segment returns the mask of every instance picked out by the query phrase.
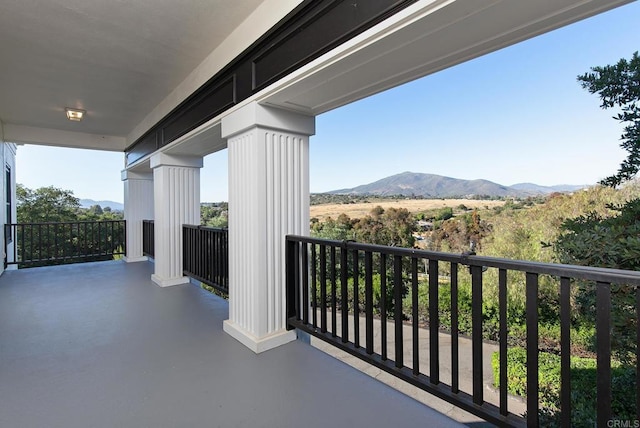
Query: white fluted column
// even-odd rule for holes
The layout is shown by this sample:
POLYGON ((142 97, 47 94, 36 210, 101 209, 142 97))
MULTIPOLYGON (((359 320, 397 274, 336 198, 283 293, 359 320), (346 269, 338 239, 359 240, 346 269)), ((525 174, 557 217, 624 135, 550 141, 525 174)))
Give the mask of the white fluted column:
POLYGON ((151 173, 137 173, 125 170, 121 172, 124 185, 124 217, 126 221, 126 243, 127 247, 125 259, 128 262, 134 262, 145 261, 149 258, 143 255, 143 247, 142 224, 142 220, 152 220, 154 215, 153 198, 153 177, 151 173))
POLYGON ((182 224, 200 224, 200 169, 203 165, 203 157, 174 156, 160 153, 152 156, 150 161, 153 172, 154 198, 154 216, 155 246, 154 250, 155 272, 152 276, 152 280, 161 286, 171 286, 189 282, 189 278, 183 275, 182 250, 182 224))
POLYGON ((296 339, 295 331, 286 331, 285 256, 285 234, 309 235, 309 136, 315 132, 315 118, 252 103, 222 119, 222 137, 228 138, 229 186, 229 319, 224 322, 224 331, 258 353, 296 339))

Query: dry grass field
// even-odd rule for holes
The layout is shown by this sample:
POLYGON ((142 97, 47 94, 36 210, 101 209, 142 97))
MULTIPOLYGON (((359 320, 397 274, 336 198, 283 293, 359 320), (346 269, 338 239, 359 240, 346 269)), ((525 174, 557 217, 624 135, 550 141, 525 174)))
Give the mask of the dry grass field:
POLYGON ((405 208, 412 213, 416 213, 428 210, 448 207, 455 208, 462 204, 471 209, 485 209, 503 205, 506 201, 488 200, 446 199, 405 199, 401 200, 375 201, 370 203, 338 204, 330 204, 314 205, 310 207, 310 217, 318 219, 322 221, 329 217, 336 218, 343 213, 347 215, 351 218, 361 218, 366 216, 375 207, 379 205, 384 209, 392 208, 405 208))

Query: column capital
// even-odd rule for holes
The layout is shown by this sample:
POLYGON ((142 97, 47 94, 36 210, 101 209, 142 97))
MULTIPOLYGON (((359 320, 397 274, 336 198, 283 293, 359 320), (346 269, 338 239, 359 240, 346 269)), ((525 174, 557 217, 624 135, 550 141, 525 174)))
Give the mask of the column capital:
POLYGON ((171 155, 164 153, 157 153, 152 155, 150 159, 150 167, 153 169, 163 166, 172 166, 194 168, 203 168, 203 157, 199 156, 187 156, 171 155))
POLYGON ((253 128, 260 127, 283 131, 306 136, 315 135, 315 117, 273 107, 261 105, 256 102, 251 102, 223 118, 221 122, 221 128, 222 138, 229 138, 253 128))
POLYGON ((153 176, 151 172, 147 173, 133 172, 135 171, 126 170, 122 170, 121 173, 121 179, 122 181, 131 180, 153 180, 153 176))

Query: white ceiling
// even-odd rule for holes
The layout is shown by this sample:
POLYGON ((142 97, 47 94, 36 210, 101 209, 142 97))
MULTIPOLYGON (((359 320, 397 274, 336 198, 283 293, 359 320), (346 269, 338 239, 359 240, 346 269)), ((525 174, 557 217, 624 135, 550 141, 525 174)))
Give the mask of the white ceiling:
POLYGON ((126 137, 158 105, 235 29, 246 19, 263 0, 21 0, 0 0, 0 120, 6 125, 19 125, 100 135, 126 137), (86 119, 79 123, 67 121, 64 111, 66 106, 87 110, 86 119))

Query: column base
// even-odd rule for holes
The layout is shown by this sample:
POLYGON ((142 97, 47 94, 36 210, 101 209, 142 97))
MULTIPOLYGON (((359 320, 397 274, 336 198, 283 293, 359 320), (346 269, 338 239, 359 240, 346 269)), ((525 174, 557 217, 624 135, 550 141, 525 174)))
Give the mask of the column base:
POLYGON ((128 263, 133 263, 138 262, 147 261, 150 259, 146 256, 136 257, 125 257, 127 256, 123 257, 123 260, 128 263))
POLYGON ((262 338, 258 338, 230 320, 225 320, 223 324, 223 330, 228 334, 237 340, 257 354, 274 348, 296 340, 297 335, 295 330, 288 331, 284 329, 263 337, 262 338))
POLYGON ((152 273, 151 278, 153 282, 162 287, 166 287, 184 284, 190 283, 190 278, 186 276, 175 278, 162 278, 152 273))

